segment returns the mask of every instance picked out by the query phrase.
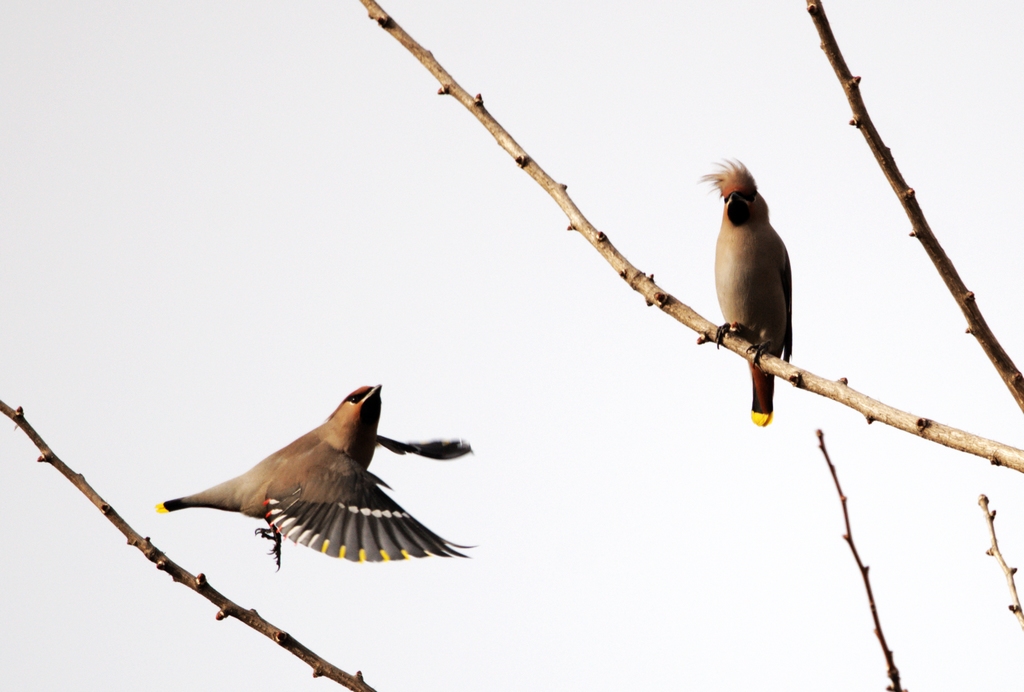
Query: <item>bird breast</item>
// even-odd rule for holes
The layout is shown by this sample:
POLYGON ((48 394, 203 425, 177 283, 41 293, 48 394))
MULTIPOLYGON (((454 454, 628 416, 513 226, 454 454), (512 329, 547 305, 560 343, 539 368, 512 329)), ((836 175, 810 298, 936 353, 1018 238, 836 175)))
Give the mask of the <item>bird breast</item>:
POLYGON ((782 272, 786 262, 784 244, 769 224, 756 229, 747 224, 737 227, 729 223, 724 223, 717 242, 715 272, 717 295, 725 321, 742 325, 740 336, 754 343, 772 341, 773 350, 780 349, 784 339, 787 319, 786 302, 782 277, 782 272))

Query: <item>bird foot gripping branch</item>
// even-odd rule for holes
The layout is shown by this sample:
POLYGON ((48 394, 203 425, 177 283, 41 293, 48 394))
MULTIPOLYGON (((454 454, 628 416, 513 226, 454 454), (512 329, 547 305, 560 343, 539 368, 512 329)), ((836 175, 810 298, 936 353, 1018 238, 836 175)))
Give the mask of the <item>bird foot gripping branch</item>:
POLYGON ((380 488, 389 486, 367 470, 378 444, 398 454, 415 454, 434 459, 453 459, 472 452, 470 445, 460 440, 444 440, 416 443, 401 443, 376 434, 381 411, 381 385, 356 389, 343 401, 325 423, 271 455, 244 474, 199 493, 161 503, 156 508, 161 514, 195 506, 231 511, 266 520, 270 527, 257 529, 256 534, 276 543, 271 551, 280 569, 280 547, 283 537, 334 557, 361 562, 373 562, 433 555, 466 557, 455 548, 467 548, 442 539, 406 512, 380 488))
POLYGON ((747 353, 753 353, 753 358, 752 362, 754 366, 760 367, 760 363, 761 359, 766 353, 770 353, 771 342, 763 342, 752 346, 747 349, 747 353))
POLYGON ((738 330, 738 324, 726 322, 725 324, 719 326, 716 331, 714 341, 716 345, 716 349, 720 349, 723 343, 726 334, 738 330))

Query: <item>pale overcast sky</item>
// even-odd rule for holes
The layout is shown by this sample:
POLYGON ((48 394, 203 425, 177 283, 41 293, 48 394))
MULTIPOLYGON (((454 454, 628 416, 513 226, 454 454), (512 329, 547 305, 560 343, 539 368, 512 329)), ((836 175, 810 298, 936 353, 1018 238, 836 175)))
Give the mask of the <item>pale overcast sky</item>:
MULTIPOLYGON (((172 559, 380 690, 881 689, 888 683, 860 578, 845 542, 839 503, 813 433, 823 428, 850 502, 854 533, 871 574, 884 629, 910 690, 1018 689, 1024 636, 1011 614, 1004 576, 992 558, 977 495, 989 494, 1008 562, 1024 567, 1024 476, 876 424, 833 402, 779 384, 774 425, 760 430, 750 422, 747 366, 733 354, 695 345, 695 335, 642 302, 568 224, 557 207, 400 45, 369 20, 359 2, 3 2, 0 13, 0 400, 21 407, 55 451, 172 559), (288 544, 277 574, 251 519, 205 509, 158 516, 152 506, 235 476, 321 422, 356 386, 383 383, 382 434, 402 440, 464 436, 477 453, 449 464, 379 451, 372 467, 406 509, 446 539, 475 546, 468 558, 357 565, 288 544)), ((741 159, 755 175, 793 262, 795 364, 910 412, 1022 447, 1024 420, 950 298, 863 140, 801 0, 649 3, 388 1, 384 7, 496 116, 631 261, 710 320, 720 322, 712 269, 722 202, 697 181, 724 157, 741 159)), ((158 572, 10 425, 0 435, 0 475, 7 535, 0 572, 0 676, 9 690, 334 689, 299 661, 158 572)), ((873 117, 936 232, 1008 353, 1024 362, 1020 188, 1024 4, 828 0, 828 15, 873 117)))

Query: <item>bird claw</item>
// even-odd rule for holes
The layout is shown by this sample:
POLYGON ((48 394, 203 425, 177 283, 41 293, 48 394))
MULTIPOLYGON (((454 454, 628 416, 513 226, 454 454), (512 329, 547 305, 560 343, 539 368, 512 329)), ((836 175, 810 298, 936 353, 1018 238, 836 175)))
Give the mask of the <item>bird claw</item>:
POLYGON ((767 341, 752 346, 747 349, 747 353, 754 353, 753 364, 760 368, 760 361, 763 355, 768 352, 771 346, 771 341, 767 341))
POLYGON ((731 324, 727 322, 717 328, 714 340, 716 344, 716 350, 722 346, 725 335, 730 332, 732 328, 731 324))
POLYGON ((267 554, 274 557, 278 572, 281 566, 281 549, 282 541, 280 532, 274 526, 264 528, 259 528, 255 530, 255 535, 268 540, 272 540, 275 544, 267 554))

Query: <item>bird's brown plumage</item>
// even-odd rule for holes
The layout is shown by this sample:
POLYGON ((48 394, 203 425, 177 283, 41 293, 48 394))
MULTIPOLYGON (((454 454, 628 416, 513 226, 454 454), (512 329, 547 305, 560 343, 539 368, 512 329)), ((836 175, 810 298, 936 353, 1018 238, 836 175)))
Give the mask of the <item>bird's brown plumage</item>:
MULTIPOLYGON (((766 352, 789 361, 792 348, 792 306, 791 269, 786 247, 769 222, 768 207, 748 169, 739 161, 726 161, 717 171, 701 179, 717 187, 725 203, 721 228, 716 247, 715 277, 717 295, 726 323, 736 324, 739 336, 756 345, 766 344, 766 352)), ((752 420, 761 427, 772 423, 774 379, 752 364, 751 369, 753 387, 752 420)))
MULTIPOLYGON (((350 394, 323 424, 276 452, 240 476, 199 493, 163 503, 156 508, 165 512, 191 507, 210 507, 264 519, 283 536, 331 555, 361 561, 375 561, 434 555, 459 555, 454 546, 420 524, 379 488, 385 483, 367 470, 378 442, 377 429, 381 410, 380 387, 361 387, 350 394)), ((401 452, 421 453, 436 458, 454 458, 472 450, 460 441, 408 444, 385 439, 389 447, 397 445, 401 452)))

